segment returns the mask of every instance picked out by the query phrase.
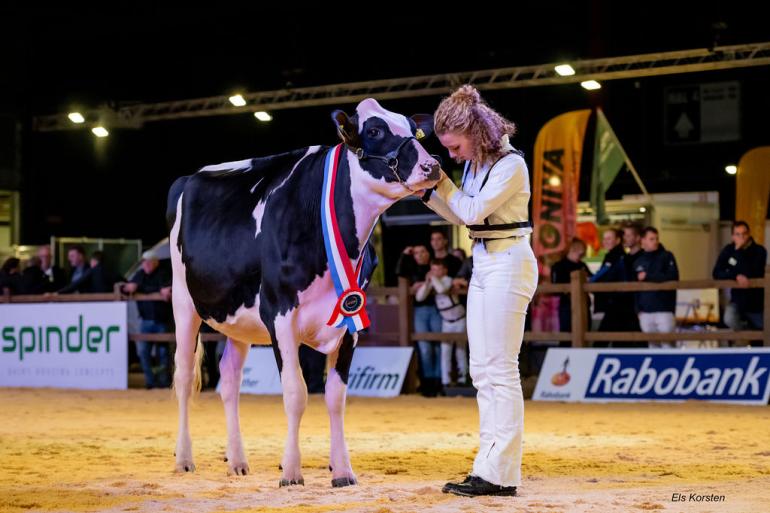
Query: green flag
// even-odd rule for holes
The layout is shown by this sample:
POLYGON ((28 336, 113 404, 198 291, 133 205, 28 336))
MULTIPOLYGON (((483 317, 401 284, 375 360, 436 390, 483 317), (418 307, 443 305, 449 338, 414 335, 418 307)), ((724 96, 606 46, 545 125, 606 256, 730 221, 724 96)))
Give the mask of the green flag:
POLYGON ((597 109, 595 141, 590 203, 595 213, 598 224, 607 224, 609 220, 605 210, 605 194, 621 169, 626 161, 626 156, 617 138, 602 111, 597 109))

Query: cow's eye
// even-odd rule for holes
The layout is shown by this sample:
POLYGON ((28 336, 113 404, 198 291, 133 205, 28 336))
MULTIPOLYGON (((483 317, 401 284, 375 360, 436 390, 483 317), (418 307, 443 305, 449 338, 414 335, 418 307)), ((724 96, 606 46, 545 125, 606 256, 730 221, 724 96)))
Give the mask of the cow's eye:
POLYGON ((367 130, 367 135, 371 138, 377 138, 380 136, 381 132, 379 129, 375 128, 371 128, 367 130))

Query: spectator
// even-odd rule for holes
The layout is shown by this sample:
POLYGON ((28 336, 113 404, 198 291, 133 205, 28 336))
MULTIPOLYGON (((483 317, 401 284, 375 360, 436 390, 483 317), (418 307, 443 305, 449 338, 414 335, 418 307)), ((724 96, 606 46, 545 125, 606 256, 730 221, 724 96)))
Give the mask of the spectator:
POLYGON ((78 281, 85 273, 89 267, 86 261, 86 256, 84 248, 81 246, 74 246, 68 250, 68 258, 71 268, 71 272, 69 282, 70 285, 78 281))
MULTIPOLYGON (((641 245, 644 253, 638 257, 634 270, 638 281, 655 282, 662 282, 678 280, 679 276, 677 265, 673 254, 665 249, 659 240, 658 230, 653 227, 646 227, 642 233, 641 245)), ((636 301, 641 329, 644 333, 668 333, 674 331, 675 323, 676 290, 641 291, 636 293, 636 301)), ((673 347, 671 342, 650 342, 650 347, 673 347)))
POLYGON ((115 282, 123 281, 123 277, 120 276, 104 263, 104 255, 102 251, 95 251, 92 256, 90 262, 90 267, 75 281, 58 291, 60 293, 64 294, 76 292, 85 293, 109 293, 113 292, 115 282))
POLYGON ((431 233, 430 243, 433 250, 433 257, 445 260, 450 277, 455 277, 461 266, 462 261, 450 253, 448 249, 448 239, 442 230, 438 229, 434 229, 431 233))
MULTIPOLYGON (((442 333, 461 333, 466 334, 466 312, 464 307, 460 302, 458 296, 451 294, 452 284, 452 278, 448 276, 448 270, 444 259, 432 259, 430 272, 416 293, 416 300, 425 300, 431 292, 435 293, 436 306, 442 318, 442 333)), ((452 341, 441 341, 441 382, 443 386, 448 386, 451 382, 450 375, 452 367, 452 352, 455 345, 452 341)), ((463 385, 467 384, 467 340, 456 343, 456 348, 458 375, 458 381, 463 385)))
MULTIPOLYGON (((570 283, 571 279, 571 272, 578 270, 583 270, 590 277, 592 274, 586 265, 582 260, 585 256, 587 248, 585 243, 581 239, 575 238, 570 244, 566 255, 551 267, 551 279, 552 283, 570 283)), ((566 293, 559 295, 559 307, 558 311, 560 331, 565 332, 570 332, 572 328, 571 323, 571 310, 570 295, 566 293)), ((585 299, 587 304, 586 313, 586 323, 590 312, 590 299, 586 293, 585 299)), ((568 343, 559 345, 570 345, 568 343)))
MULTIPOLYGON (((171 292, 171 275, 164 267, 160 267, 158 257, 150 251, 146 251, 143 255, 141 267, 134 275, 129 283, 123 285, 123 292, 130 294, 137 292, 146 294, 159 293, 163 296, 164 300, 144 301, 138 301, 137 305, 141 319, 141 333, 166 333, 171 332, 172 309, 170 304, 171 292)), ((136 348, 145 377, 145 385, 148 389, 156 387, 167 388, 170 384, 169 361, 169 342, 158 342, 136 341, 136 348), (156 371, 152 365, 152 349, 155 345, 159 362, 159 367, 156 371)))
MULTIPOLYGON (((473 265, 473 257, 466 257, 465 251, 460 248, 455 248, 452 253, 462 262, 460 268, 452 281, 453 289, 455 291, 467 291, 471 280, 473 265)), ((467 293, 463 293, 459 297, 463 306, 467 306, 467 293)))
POLYGON ((627 271, 629 281, 636 281, 636 276, 634 272, 636 260, 643 254, 641 246, 642 231, 642 227, 635 223, 629 223, 623 226, 623 243, 626 253, 624 260, 624 266, 627 271))
POLYGON ((34 256, 28 260, 26 265, 21 274, 21 294, 43 294, 48 292, 49 281, 47 276, 43 271, 41 267, 41 258, 34 256))
MULTIPOLYGON (((440 347, 438 342, 419 340, 417 344, 421 373, 421 379, 420 392, 427 397, 435 397, 440 391, 440 347)), ((412 271, 404 277, 409 278, 411 294, 415 294, 425 281, 430 268, 430 255, 425 245, 417 245, 412 247, 407 247, 402 254, 402 259, 410 258, 414 261, 409 267, 412 271)), ((442 327, 442 319, 436 307, 434 295, 432 294, 423 300, 415 300, 413 305, 414 317, 414 332, 440 332, 442 327)), ((402 265, 402 269, 407 267, 402 265)))
POLYGON ((19 294, 22 286, 21 265, 20 259, 13 257, 11 257, 5 260, 5 261, 0 269, 0 293, 4 294, 8 293, 13 294, 19 294))
POLYGON ((467 258, 467 254, 465 250, 459 247, 457 248, 452 249, 451 254, 457 258, 460 262, 464 262, 467 258))
POLYGON ((59 290, 67 284, 67 279, 65 271, 58 266, 54 265, 53 263, 51 247, 48 245, 43 245, 38 247, 37 256, 40 260, 40 267, 47 277, 48 282, 46 286, 46 291, 51 292, 59 290))
MULTIPOLYGON (((638 320, 635 310, 634 294, 626 292, 606 292, 594 294, 594 312, 603 312, 604 314, 599 326, 599 331, 621 332, 626 331, 638 331, 638 320)), ((611 229, 603 232, 602 244, 606 252, 601 267, 590 281, 599 283, 628 281, 629 271, 625 265, 627 255, 623 248, 623 231, 616 229, 611 229)), ((615 342, 611 345, 617 347, 633 347, 636 343, 615 342)), ((594 344, 599 347, 608 347, 609 342, 594 344)))
POLYGON ((761 245, 756 243, 750 233, 750 229, 747 223, 743 221, 734 221, 732 228, 732 243, 724 247, 719 256, 712 273, 714 279, 733 280, 737 281, 737 287, 730 289, 730 301, 725 310, 724 321, 727 326, 736 331, 744 328, 746 324, 752 329, 763 330, 764 292, 762 288, 747 288, 748 280, 752 278, 764 278, 767 258, 767 250, 761 245))

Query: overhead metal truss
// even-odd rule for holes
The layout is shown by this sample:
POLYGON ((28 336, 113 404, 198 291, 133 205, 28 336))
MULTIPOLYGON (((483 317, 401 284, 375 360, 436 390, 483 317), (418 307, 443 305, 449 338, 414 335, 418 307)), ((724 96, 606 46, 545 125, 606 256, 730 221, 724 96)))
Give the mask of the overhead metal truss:
POLYGON ((229 102, 229 95, 165 102, 104 107, 82 112, 87 122, 79 124, 72 123, 65 113, 35 117, 34 128, 39 131, 72 130, 102 125, 108 128, 139 128, 146 122, 238 114, 296 108, 354 103, 366 98, 393 99, 445 94, 461 84, 471 83, 481 90, 509 89, 574 83, 590 80, 602 81, 770 65, 770 42, 764 42, 702 49, 686 50, 607 58, 580 60, 569 62, 576 72, 571 76, 559 76, 554 69, 557 63, 369 81, 249 93, 241 94, 246 101, 246 106, 236 107, 229 102))

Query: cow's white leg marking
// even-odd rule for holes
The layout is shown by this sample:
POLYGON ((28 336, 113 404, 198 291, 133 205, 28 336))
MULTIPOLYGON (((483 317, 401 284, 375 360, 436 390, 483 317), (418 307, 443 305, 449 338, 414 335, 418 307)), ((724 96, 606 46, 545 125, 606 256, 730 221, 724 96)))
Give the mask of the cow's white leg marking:
POLYGON ((223 355, 219 363, 220 375, 220 393, 224 406, 228 438, 226 454, 228 465, 228 475, 247 475, 249 471, 249 466, 244 452, 240 428, 239 415, 239 401, 240 389, 243 375, 242 371, 249 349, 249 344, 241 342, 228 338, 223 355))
POLYGON ((283 392, 284 407, 288 426, 284 452, 281 464, 282 470, 282 477, 281 484, 304 484, 301 472, 301 456, 299 446, 299 430, 301 419, 307 405, 307 388, 301 370, 298 353, 299 343, 293 328, 296 311, 294 310, 275 319, 275 332, 278 346, 282 360, 281 381, 283 392))
POLYGON ((344 417, 347 386, 342 380, 335 368, 339 354, 339 349, 333 353, 329 355, 327 378, 325 389, 325 399, 330 420, 330 466, 332 470, 332 476, 334 480, 346 478, 353 483, 357 481, 353 472, 344 433, 344 417))

